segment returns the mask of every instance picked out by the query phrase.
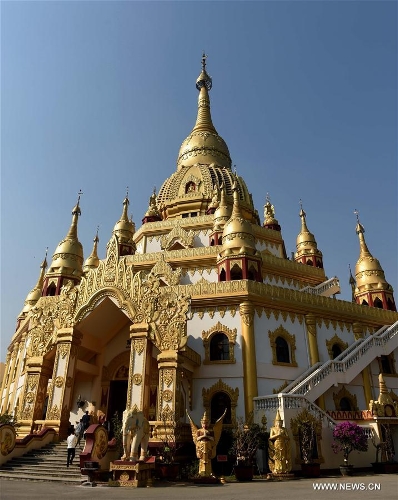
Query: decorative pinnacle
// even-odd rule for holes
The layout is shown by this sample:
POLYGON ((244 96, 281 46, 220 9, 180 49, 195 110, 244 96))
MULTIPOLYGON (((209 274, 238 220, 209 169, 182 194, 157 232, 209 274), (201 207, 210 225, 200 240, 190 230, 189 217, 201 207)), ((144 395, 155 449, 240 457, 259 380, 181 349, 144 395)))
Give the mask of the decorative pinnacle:
POLYGON ((356 209, 355 208, 353 213, 356 215, 357 223, 360 223, 359 216, 359 211, 356 209))
POLYGON ((266 194, 266 203, 270 203, 270 197, 268 191, 266 194))
POLYGON ((206 60, 208 56, 206 55, 204 51, 203 50, 202 59, 202 71, 206 71, 206 60))
POLYGON ((199 91, 202 87, 206 87, 208 91, 212 88, 212 80, 210 76, 208 74, 206 70, 206 60, 208 56, 203 52, 201 64, 202 64, 202 69, 201 73, 196 82, 196 86, 199 91))

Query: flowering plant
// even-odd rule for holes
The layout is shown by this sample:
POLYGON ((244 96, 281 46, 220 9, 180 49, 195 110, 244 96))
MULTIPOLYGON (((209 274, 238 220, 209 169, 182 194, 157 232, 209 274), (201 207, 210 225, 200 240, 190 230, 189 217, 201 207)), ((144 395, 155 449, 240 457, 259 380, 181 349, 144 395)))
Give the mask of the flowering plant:
POLYGON ((358 424, 347 421, 337 424, 333 431, 333 436, 334 440, 332 444, 332 449, 334 453, 343 452, 344 461, 344 465, 348 465, 348 456, 353 451, 367 451, 368 447, 367 437, 365 431, 358 424))

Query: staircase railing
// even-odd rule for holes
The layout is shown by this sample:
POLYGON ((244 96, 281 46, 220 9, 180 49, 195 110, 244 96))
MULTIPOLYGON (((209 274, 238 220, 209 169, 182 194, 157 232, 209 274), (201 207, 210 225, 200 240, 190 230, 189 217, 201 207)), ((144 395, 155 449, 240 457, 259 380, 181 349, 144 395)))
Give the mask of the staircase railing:
POLYGON ((394 344, 389 352, 398 346, 398 321, 386 329, 385 326, 374 334, 364 339, 360 339, 339 355, 336 359, 327 361, 320 367, 318 367, 304 379, 301 377, 282 392, 286 392, 289 387, 289 394, 295 394, 306 395, 323 381, 330 377, 330 382, 329 387, 336 382, 336 374, 344 374, 349 370, 355 366, 357 367, 356 374, 351 373, 352 378, 356 376, 363 368, 362 364, 359 362, 371 349, 373 358, 382 354, 388 344, 394 339, 394 344))
POLYGON ((299 291, 309 293, 316 295, 323 295, 327 296, 336 294, 340 293, 340 285, 338 277, 333 277, 322 283, 314 287, 308 286, 299 291))

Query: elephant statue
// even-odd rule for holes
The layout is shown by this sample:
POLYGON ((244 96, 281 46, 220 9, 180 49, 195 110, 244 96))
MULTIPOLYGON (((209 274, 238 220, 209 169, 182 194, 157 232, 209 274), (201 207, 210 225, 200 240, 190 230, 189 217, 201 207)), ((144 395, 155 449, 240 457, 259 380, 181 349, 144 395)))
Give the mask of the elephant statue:
POLYGON ((123 453, 122 460, 141 461, 145 461, 148 446, 150 426, 148 421, 141 411, 131 410, 126 409, 123 413, 122 429, 123 447, 123 453), (139 445, 141 445, 141 452, 139 458, 138 451, 139 445))

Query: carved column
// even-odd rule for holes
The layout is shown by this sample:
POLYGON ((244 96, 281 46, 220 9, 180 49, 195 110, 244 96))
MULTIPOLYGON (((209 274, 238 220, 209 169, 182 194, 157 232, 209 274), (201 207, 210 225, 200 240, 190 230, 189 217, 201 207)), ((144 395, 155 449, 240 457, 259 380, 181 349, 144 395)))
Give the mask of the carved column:
POLYGON ((128 386, 126 408, 131 409, 135 408, 144 412, 147 419, 149 415, 149 394, 150 382, 149 378, 151 355, 152 357, 152 344, 148 338, 149 326, 147 323, 131 324, 130 331, 131 346, 130 355, 130 360, 128 386))
POLYGON ((181 381, 182 363, 180 356, 177 351, 169 350, 161 352, 158 356, 159 382, 157 413, 157 421, 175 420, 179 420, 179 415, 178 400, 181 381))
MULTIPOLYGON (((305 320, 307 331, 307 335, 309 350, 310 362, 311 366, 319 362, 320 361, 319 356, 318 346, 317 339, 317 330, 316 319, 315 315, 311 314, 305 315, 305 320)), ((321 409, 325 409, 324 395, 321 395, 316 402, 321 409)))
POLYGON ((17 433, 23 436, 32 432, 32 428, 35 421, 41 419, 47 390, 48 382, 52 372, 52 362, 46 359, 42 356, 31 356, 27 362, 26 369, 26 375, 24 387, 22 395, 22 400, 21 409, 19 417, 20 426, 17 433))
POLYGON ((80 343, 81 335, 73 331, 73 328, 60 328, 57 333, 57 339, 56 350, 51 383, 49 388, 48 403, 45 425, 57 429, 61 438, 66 437, 69 425, 69 420, 71 405, 72 390, 76 364, 77 360, 78 346, 80 343))
MULTIPOLYGON (((365 402, 367 407, 369 406, 370 400, 374 399, 372 395, 371 383, 370 382, 371 377, 368 365, 362 371, 362 376, 364 391, 365 402)), ((363 325, 360 323, 353 323, 353 332, 355 341, 364 337, 363 325)))
POLYGON ((253 398, 258 396, 257 378, 256 355, 254 328, 254 312, 255 312, 253 304, 249 302, 242 302, 240 306, 242 341, 243 372, 244 376, 244 390, 245 410, 246 418, 254 409, 253 398))

